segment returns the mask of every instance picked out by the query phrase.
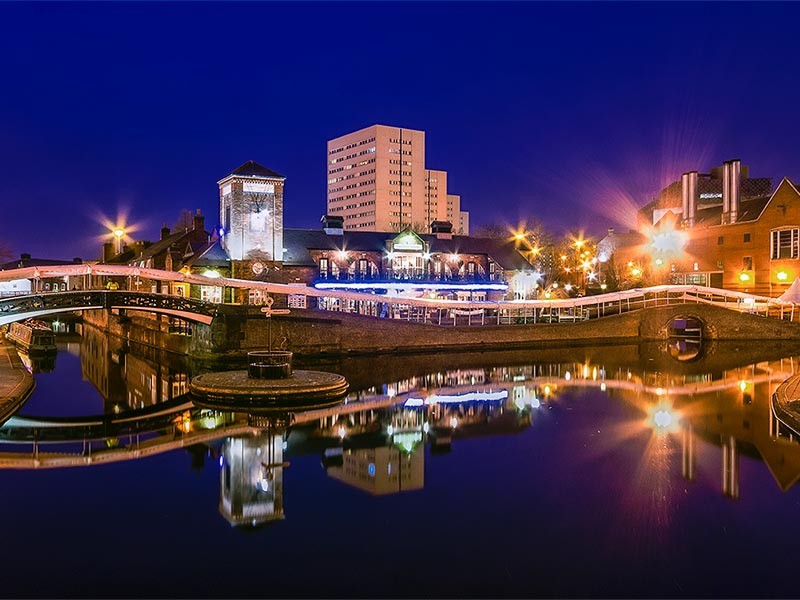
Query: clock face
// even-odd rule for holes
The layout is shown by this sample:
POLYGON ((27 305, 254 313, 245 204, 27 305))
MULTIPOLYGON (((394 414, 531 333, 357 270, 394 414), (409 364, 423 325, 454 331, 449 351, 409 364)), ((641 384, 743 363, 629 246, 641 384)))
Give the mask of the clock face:
POLYGON ((262 263, 257 261, 253 263, 251 268, 254 274, 259 275, 264 271, 265 267, 262 263))

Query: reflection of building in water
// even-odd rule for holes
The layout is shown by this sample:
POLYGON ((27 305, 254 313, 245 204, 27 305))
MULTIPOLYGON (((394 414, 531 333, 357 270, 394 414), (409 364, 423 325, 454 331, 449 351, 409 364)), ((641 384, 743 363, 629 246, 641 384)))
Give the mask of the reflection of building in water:
MULTIPOLYGON (((789 358, 725 370, 703 372, 699 361, 691 368, 654 370, 635 366, 607 368, 603 365, 584 362, 496 367, 483 370, 456 370, 410 378, 383 387, 383 396, 376 390, 361 393, 357 400, 368 404, 382 398, 391 404, 423 411, 428 428, 446 442, 471 435, 488 435, 513 432, 530 425, 531 415, 549 403, 558 402, 562 391, 577 388, 593 388, 624 401, 643 413, 652 415, 655 408, 663 404, 671 409, 660 415, 672 423, 671 429, 655 424, 664 434, 668 429, 681 437, 682 473, 690 481, 695 479, 699 441, 719 447, 721 491, 734 499, 739 496, 740 454, 760 457, 783 490, 788 490, 800 477, 800 446, 778 421, 771 410, 771 397, 777 386, 796 371, 796 360, 789 358)), ((367 426, 362 422, 358 427, 363 431, 367 426)))
MULTIPOLYGON (((424 483, 424 448, 420 443, 409 452, 395 446, 384 446, 366 449, 346 450, 342 452, 342 466, 329 466, 327 472, 330 477, 367 492, 377 495, 391 494, 406 491, 423 489, 424 483)), ((421 432, 418 441, 422 440, 421 432)))
POLYGON ((224 439, 221 454, 220 496, 219 511, 234 526, 244 525, 253 526, 284 518, 282 474, 285 464, 283 460, 283 436, 267 431, 252 437, 233 437, 224 439))
POLYGON ((739 454, 761 457, 782 490, 786 491, 800 479, 800 447, 791 434, 785 434, 771 407, 771 397, 778 385, 796 371, 796 362, 792 359, 782 359, 777 361, 759 363, 748 367, 723 372, 720 380, 729 382, 725 388, 705 392, 701 390, 678 407, 699 437, 721 447, 722 477, 722 493, 735 498, 739 496, 739 454))
POLYGON ((124 339, 108 335, 99 329, 84 325, 81 346, 81 363, 83 376, 93 384, 104 398, 106 412, 120 412, 126 409, 137 409, 167 401, 182 395, 188 391, 188 375, 185 367, 177 369, 135 354, 136 345, 126 348, 124 339))
POLYGON ((125 401, 125 392, 123 380, 123 366, 121 362, 121 340, 117 338, 111 338, 103 332, 93 327, 84 326, 81 348, 81 367, 83 377, 92 383, 102 396, 106 407, 121 406, 125 401))
POLYGON ((124 371, 127 394, 127 407, 132 408, 141 408, 170 400, 184 394, 188 391, 188 374, 184 372, 174 372, 166 366, 152 363, 130 353, 125 355, 125 367, 124 371))

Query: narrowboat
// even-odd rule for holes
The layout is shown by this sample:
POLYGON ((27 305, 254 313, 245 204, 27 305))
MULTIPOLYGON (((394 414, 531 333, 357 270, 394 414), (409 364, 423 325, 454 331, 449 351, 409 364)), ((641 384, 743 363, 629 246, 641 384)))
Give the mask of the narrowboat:
POLYGON ((23 322, 11 323, 6 338, 29 353, 45 353, 56 352, 55 334, 48 324, 39 320, 29 319, 23 322))

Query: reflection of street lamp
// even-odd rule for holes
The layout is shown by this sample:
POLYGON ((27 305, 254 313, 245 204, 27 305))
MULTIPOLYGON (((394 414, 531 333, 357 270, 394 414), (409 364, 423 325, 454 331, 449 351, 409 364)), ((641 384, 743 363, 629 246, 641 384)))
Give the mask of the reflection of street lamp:
POLYGON ((112 232, 115 237, 116 237, 117 241, 117 254, 121 254, 122 250, 121 251, 122 245, 122 239, 125 235, 125 231, 120 227, 116 227, 112 232))

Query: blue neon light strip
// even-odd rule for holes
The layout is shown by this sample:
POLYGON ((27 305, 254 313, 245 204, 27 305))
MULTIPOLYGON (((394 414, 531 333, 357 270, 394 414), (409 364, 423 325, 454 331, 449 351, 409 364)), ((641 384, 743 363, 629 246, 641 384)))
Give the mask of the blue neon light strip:
POLYGON ((409 398, 404 404, 404 406, 410 408, 433 404, 450 404, 470 402, 487 402, 504 400, 508 398, 508 390, 503 390, 496 392, 470 392, 458 395, 432 395, 423 400, 420 398, 409 398))
POLYGON ((489 283, 485 284, 460 284, 456 283, 452 284, 428 283, 378 282, 320 282, 313 285, 316 289, 351 289, 355 290, 376 289, 419 290, 452 290, 456 291, 460 290, 471 291, 506 291, 508 288, 508 284, 500 283, 493 284, 489 283))

